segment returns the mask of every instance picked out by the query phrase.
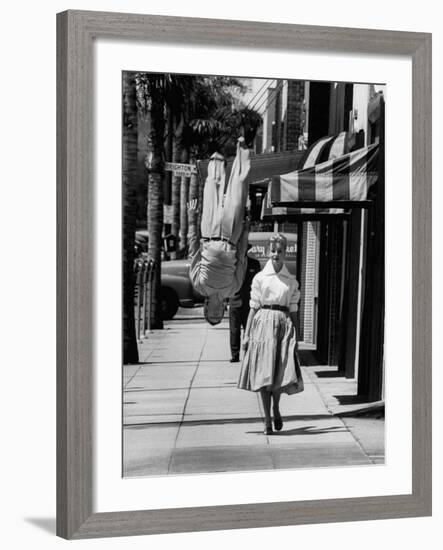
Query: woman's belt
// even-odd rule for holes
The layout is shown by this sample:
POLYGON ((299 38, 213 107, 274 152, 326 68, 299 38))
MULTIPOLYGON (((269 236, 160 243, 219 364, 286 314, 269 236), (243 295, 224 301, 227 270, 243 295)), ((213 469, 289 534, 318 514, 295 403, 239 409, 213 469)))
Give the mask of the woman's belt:
POLYGON ((277 304, 272 304, 270 305, 262 305, 261 308, 263 309, 267 309, 276 310, 288 313, 289 311, 288 307, 279 305, 277 304))

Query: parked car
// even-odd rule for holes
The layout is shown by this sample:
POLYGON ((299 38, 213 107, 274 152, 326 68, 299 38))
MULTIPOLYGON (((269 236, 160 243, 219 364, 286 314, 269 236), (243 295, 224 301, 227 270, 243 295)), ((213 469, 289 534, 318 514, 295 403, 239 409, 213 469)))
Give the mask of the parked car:
POLYGON ((149 234, 147 230, 137 230, 135 234, 135 251, 136 255, 143 253, 147 253, 148 251, 149 238, 149 234))
POLYGON ((186 308, 190 308, 197 304, 202 304, 204 301, 204 297, 195 291, 192 286, 189 276, 190 259, 181 259, 179 260, 173 260, 162 262, 161 269, 161 303, 163 319, 168 320, 173 318, 177 312, 179 306, 186 308))
MULTIPOLYGON (((164 320, 169 320, 173 318, 177 312, 179 306, 191 308, 196 304, 203 303, 204 297, 195 292, 192 286, 188 275, 190 262, 187 258, 178 260, 162 261, 161 268, 161 304, 162 316, 164 320)), ((137 230, 135 237, 135 249, 136 255, 146 255, 148 251, 149 234, 147 230, 137 230)), ((162 248, 162 258, 165 252, 162 248)))

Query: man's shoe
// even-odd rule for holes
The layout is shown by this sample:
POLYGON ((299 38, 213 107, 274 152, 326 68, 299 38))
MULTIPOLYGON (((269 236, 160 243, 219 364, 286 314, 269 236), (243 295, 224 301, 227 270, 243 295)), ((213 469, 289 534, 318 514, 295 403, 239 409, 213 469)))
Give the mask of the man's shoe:
POLYGON ((233 355, 230 360, 231 363, 235 363, 240 361, 239 356, 240 355, 233 355))

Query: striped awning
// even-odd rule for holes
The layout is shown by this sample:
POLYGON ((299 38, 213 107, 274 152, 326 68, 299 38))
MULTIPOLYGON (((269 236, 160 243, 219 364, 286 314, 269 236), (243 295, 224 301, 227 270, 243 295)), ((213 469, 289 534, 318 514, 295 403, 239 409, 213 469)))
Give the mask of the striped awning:
POLYGON ((312 214, 325 213, 336 214, 345 212, 342 208, 328 208, 326 204, 313 208, 301 208, 299 203, 329 203, 335 201, 353 202, 366 200, 369 188, 374 184, 377 179, 378 144, 371 145, 351 152, 347 151, 347 133, 343 132, 337 136, 323 138, 312 145, 306 154, 301 168, 295 171, 272 177, 268 187, 268 191, 262 205, 262 217, 274 216, 283 214, 282 209, 286 208, 286 214, 312 214), (298 208, 292 207, 287 203, 297 203, 298 208))
POLYGON ((362 201, 367 199, 367 194, 370 187, 377 179, 377 171, 378 143, 365 148, 362 148, 337 158, 280 176, 273 176, 270 183, 270 200, 272 205, 284 202, 293 202, 314 201, 318 202, 345 201, 362 201))
POLYGON ((321 138, 312 145, 309 148, 306 152, 301 164, 302 169, 311 167, 317 164, 330 160, 332 160, 349 152, 348 146, 349 142, 349 136, 348 132, 342 132, 336 136, 330 136, 321 138))

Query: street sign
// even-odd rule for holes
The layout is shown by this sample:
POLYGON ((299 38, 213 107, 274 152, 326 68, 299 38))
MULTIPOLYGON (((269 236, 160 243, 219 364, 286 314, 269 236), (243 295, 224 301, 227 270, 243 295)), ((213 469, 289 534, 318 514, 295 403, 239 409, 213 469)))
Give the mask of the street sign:
POLYGON ((179 163, 165 162, 165 171, 172 171, 174 175, 181 176, 190 176, 193 174, 197 173, 196 165, 179 163))

